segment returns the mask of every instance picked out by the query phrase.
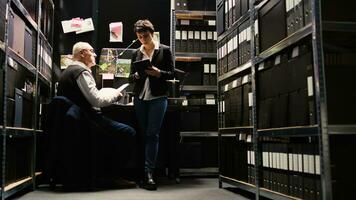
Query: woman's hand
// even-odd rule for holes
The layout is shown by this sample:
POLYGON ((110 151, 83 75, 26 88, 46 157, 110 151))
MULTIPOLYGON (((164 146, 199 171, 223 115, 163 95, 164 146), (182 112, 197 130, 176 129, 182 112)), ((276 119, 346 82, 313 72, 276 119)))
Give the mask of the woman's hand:
POLYGON ((133 74, 134 78, 136 79, 140 79, 140 77, 138 73, 139 72, 137 72, 133 74))
POLYGON ((161 72, 160 69, 157 68, 153 66, 151 67, 147 70, 144 71, 147 73, 147 74, 158 78, 159 77, 161 76, 161 72))

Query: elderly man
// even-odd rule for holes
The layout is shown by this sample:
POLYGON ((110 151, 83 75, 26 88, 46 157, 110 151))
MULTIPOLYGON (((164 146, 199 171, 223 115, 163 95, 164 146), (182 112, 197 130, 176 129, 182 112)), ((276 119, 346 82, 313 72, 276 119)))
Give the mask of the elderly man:
POLYGON ((59 80, 57 95, 60 96, 64 96, 69 99, 77 105, 94 121, 102 128, 114 134, 124 134, 132 136, 136 134, 135 130, 131 127, 125 124, 120 123, 104 116, 99 112, 101 107, 107 106, 116 101, 122 96, 121 92, 117 89, 113 88, 103 88, 98 90, 90 68, 96 65, 95 59, 96 55, 91 45, 85 42, 77 42, 73 47, 72 53, 73 55, 73 62, 62 74, 59 80))

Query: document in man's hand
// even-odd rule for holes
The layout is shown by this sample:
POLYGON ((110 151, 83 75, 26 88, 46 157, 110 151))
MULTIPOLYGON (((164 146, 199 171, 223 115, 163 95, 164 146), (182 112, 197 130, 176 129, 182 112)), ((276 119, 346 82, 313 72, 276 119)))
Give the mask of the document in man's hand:
POLYGON ((145 70, 152 66, 152 65, 149 59, 143 59, 145 60, 134 61, 133 64, 134 67, 141 77, 142 76, 145 74, 145 70))
POLYGON ((129 86, 129 83, 126 83, 122 85, 117 89, 120 93, 121 92, 128 86, 129 86))

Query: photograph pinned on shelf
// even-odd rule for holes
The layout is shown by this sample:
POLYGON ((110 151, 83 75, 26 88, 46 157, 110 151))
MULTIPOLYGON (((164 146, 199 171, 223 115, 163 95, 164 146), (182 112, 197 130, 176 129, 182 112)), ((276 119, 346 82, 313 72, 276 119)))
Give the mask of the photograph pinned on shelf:
POLYGON ((92 18, 83 19, 79 17, 75 17, 77 18, 73 18, 70 20, 65 20, 61 21, 62 26, 64 34, 65 33, 76 32, 76 34, 84 33, 85 32, 94 31, 94 27, 93 23, 92 18))
POLYGON ((116 49, 108 48, 104 48, 101 50, 101 54, 99 60, 99 73, 102 74, 107 73, 116 74, 116 64, 118 55, 118 51, 116 49))
POLYGON ((109 24, 110 36, 110 42, 122 42, 123 40, 123 26, 122 22, 113 22, 109 24))
POLYGON ((131 63, 131 59, 117 59, 116 62, 116 72, 115 77, 121 77, 128 78, 129 76, 131 63))
POLYGON ((92 18, 86 18, 88 19, 84 19, 82 22, 82 24, 80 30, 78 30, 77 29, 76 34, 78 34, 86 32, 94 31, 94 27, 93 23, 92 18))

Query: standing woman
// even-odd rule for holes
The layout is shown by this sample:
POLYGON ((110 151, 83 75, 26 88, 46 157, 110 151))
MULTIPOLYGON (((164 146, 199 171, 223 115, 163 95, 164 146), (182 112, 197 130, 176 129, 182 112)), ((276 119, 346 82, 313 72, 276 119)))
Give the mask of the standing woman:
POLYGON ((139 125, 144 135, 144 142, 145 160, 144 164, 145 176, 143 187, 148 190, 156 190, 157 186, 153 178, 153 172, 155 168, 159 144, 159 134, 163 120, 167 107, 167 89, 168 85, 166 80, 174 78, 174 70, 172 54, 168 46, 160 45, 153 40, 154 26, 149 20, 138 20, 134 25, 134 31, 142 45, 132 54, 132 62, 144 59, 148 59, 151 61, 152 67, 145 71, 144 75, 141 77, 131 64, 130 77, 129 76, 130 82, 135 82, 134 91, 134 107, 136 115, 138 119, 139 125))

